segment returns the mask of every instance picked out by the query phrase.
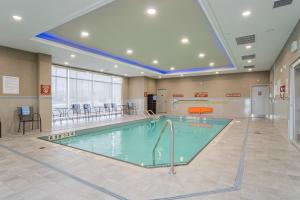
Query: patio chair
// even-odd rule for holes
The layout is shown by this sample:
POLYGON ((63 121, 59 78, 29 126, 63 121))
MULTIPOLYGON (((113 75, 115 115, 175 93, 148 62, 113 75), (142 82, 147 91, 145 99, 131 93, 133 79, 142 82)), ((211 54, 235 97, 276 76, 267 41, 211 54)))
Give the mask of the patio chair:
POLYGON ((83 104, 83 107, 85 116, 89 117, 87 118, 95 116, 97 117, 97 113, 98 113, 96 109, 91 107, 91 105, 89 104, 83 104))
POLYGON ((112 114, 118 115, 116 114, 121 114, 121 111, 118 107, 116 103, 111 103, 111 110, 112 114))
MULTIPOLYGON (((72 104, 71 107, 72 112, 73 116, 76 116, 77 121, 81 116, 82 112, 81 114, 81 109, 80 104, 72 104)), ((72 118, 73 120, 73 117, 72 118)))
POLYGON ((19 119, 19 123, 18 132, 20 132, 21 124, 22 122, 23 124, 23 136, 25 133, 25 126, 26 122, 31 122, 32 124, 32 131, 34 128, 34 122, 38 122, 39 126, 40 132, 42 131, 42 122, 41 117, 39 113, 33 113, 33 107, 30 107, 26 105, 19 107, 17 109, 19 119))
POLYGON ((111 114, 111 105, 109 103, 105 103, 104 106, 104 111, 106 115, 107 113, 109 117, 111 114))
POLYGON ((136 105, 132 102, 128 102, 128 112, 130 115, 135 114, 136 114, 137 110, 136 105))

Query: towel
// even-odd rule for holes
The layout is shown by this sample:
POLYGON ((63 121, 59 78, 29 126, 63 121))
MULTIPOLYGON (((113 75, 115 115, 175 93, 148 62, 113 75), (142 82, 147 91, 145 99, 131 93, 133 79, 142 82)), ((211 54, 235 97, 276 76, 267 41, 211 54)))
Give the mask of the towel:
POLYGON ((21 114, 24 116, 30 115, 30 110, 29 106, 21 106, 21 114))

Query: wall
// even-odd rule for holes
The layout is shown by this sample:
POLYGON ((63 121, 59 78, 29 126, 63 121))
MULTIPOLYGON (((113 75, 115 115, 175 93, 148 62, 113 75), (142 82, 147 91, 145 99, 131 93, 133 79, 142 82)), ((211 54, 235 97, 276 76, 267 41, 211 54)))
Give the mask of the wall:
POLYGON ((300 20, 299 20, 288 40, 284 46, 274 65, 274 84, 275 92, 274 97, 275 95, 274 104, 274 114, 275 118, 286 119, 286 121, 289 117, 289 87, 289 71, 290 67, 300 56, 300 50, 297 51, 293 53, 290 51, 291 43, 296 40, 298 41, 298 45, 300 49, 300 20), (282 85, 286 85, 287 88, 286 99, 281 99, 279 93, 279 87, 282 85))
POLYGON ((136 106, 138 111, 141 112, 144 110, 145 103, 144 100, 145 82, 145 78, 143 77, 132 77, 131 79, 130 77, 128 81, 129 93, 128 97, 129 95, 128 101, 135 103, 136 106))
POLYGON ((221 75, 204 76, 180 78, 164 79, 157 81, 157 89, 168 89, 168 113, 177 114, 188 114, 187 111, 188 107, 193 106, 208 106, 214 108, 214 115, 238 117, 245 117, 249 116, 251 108, 250 107, 250 90, 251 86, 259 84, 269 84, 269 79, 270 77, 269 72, 255 72, 251 73, 245 73, 221 75), (194 92, 208 92, 209 98, 194 98, 194 92), (188 103, 180 103, 176 102, 177 99, 200 100, 206 100, 204 101, 200 101, 188 103), (242 97, 225 97, 225 93, 240 93, 242 97), (181 94, 185 96, 182 98, 173 98, 173 94, 181 94))
POLYGON ((14 132, 17 130, 17 122, 16 107, 23 105, 28 105, 33 106, 36 112, 38 108, 38 78, 37 80, 38 72, 37 55, 33 53, 17 50, 0 46, 0 115, 2 122, 2 128, 3 134, 14 132), (2 78, 4 75, 11 76, 15 76, 20 78, 20 95, 9 95, 3 94, 2 78))

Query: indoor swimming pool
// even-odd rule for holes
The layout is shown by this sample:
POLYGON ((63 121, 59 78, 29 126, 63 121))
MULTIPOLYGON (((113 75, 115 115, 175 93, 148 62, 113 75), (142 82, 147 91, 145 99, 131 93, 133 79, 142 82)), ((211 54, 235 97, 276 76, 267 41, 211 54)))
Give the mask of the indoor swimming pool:
POLYGON ((219 119, 190 117, 168 116, 163 116, 156 120, 148 119, 135 121, 122 124, 113 125, 108 127, 102 127, 78 131, 68 136, 49 136, 41 138, 55 143, 78 149, 129 163, 148 168, 170 166, 170 130, 168 127, 165 131, 153 154, 153 150, 162 129, 166 123, 166 120, 171 120, 174 127, 174 153, 175 165, 183 165, 187 164, 217 136, 231 121, 230 119, 219 119))

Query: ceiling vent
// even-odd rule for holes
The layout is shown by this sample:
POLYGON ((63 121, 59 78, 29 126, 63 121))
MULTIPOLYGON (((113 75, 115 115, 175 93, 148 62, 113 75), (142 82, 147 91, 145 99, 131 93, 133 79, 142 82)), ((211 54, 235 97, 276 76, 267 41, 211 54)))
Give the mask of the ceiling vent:
POLYGON ((255 65, 252 65, 248 66, 244 66, 244 69, 251 69, 255 68, 255 65))
POLYGON ((293 0, 278 0, 274 2, 274 4, 273 8, 276 8, 289 5, 292 4, 293 0))
POLYGON ((249 36, 244 36, 236 38, 237 45, 249 44, 250 43, 255 43, 255 35, 247 35, 249 36))
POLYGON ((242 60, 249 60, 257 58, 256 57, 256 55, 254 54, 252 55, 248 55, 242 56, 242 60))

